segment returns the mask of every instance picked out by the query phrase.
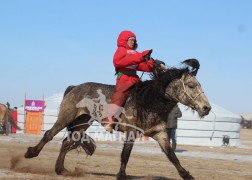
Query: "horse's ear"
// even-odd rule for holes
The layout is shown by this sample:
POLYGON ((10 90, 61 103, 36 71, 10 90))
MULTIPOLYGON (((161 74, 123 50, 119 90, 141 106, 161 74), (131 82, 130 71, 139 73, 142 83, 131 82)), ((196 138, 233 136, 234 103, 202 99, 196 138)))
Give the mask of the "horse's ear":
POLYGON ((191 74, 194 76, 198 75, 197 74, 198 69, 191 71, 191 74))
POLYGON ((199 61, 196 59, 189 59, 185 60, 181 63, 186 65, 190 67, 191 67, 190 73, 195 76, 197 75, 197 72, 200 67, 199 61))
POLYGON ((157 77, 162 74, 166 71, 167 71, 167 68, 164 62, 156 59, 154 60, 153 58, 153 64, 154 68, 153 66, 153 71, 152 71, 155 77, 156 76, 157 77))

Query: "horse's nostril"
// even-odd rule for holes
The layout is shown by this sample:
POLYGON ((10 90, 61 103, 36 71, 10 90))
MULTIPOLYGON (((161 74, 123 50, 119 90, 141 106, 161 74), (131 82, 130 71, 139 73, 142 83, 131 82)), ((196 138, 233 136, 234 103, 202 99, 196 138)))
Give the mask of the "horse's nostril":
POLYGON ((205 112, 209 112, 211 108, 208 106, 204 106, 203 109, 205 112))

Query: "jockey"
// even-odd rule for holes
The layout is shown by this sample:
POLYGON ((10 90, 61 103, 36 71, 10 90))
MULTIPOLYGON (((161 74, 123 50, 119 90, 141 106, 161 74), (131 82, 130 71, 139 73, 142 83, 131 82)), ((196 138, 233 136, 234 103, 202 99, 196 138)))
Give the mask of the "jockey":
POLYGON ((122 31, 119 35, 117 42, 118 47, 114 55, 113 62, 116 72, 117 76, 115 90, 110 103, 111 106, 108 107, 108 114, 107 118, 103 119, 104 127, 108 132, 112 133, 113 129, 113 121, 116 119, 113 117, 116 113, 118 109, 124 105, 129 94, 130 88, 136 83, 140 81, 140 79, 136 72, 137 71, 151 72, 154 66, 154 60, 150 56, 152 50, 146 50, 142 52, 137 52, 136 50, 138 45, 137 44, 136 36, 133 32, 129 31, 122 31), (147 56, 147 61, 145 60, 147 56), (113 106, 115 108, 110 108, 113 106))

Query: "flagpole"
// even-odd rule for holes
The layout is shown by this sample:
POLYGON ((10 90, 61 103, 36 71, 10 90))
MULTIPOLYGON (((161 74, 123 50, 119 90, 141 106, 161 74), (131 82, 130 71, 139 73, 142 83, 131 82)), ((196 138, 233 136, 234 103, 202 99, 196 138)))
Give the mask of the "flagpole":
POLYGON ((41 131, 42 130, 44 130, 44 113, 45 103, 44 98, 44 94, 43 92, 42 102, 43 100, 43 105, 42 118, 42 123, 41 121, 42 125, 41 131))
POLYGON ((26 113, 25 109, 26 105, 26 90, 25 92, 24 105, 24 126, 23 130, 24 128, 24 133, 26 133, 26 113))

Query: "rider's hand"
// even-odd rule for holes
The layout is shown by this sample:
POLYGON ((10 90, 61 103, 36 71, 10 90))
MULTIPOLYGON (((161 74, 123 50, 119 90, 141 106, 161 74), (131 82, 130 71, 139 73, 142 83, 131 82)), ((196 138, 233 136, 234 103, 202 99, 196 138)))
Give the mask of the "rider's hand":
POLYGON ((151 57, 152 49, 150 50, 146 50, 142 52, 142 60, 144 61, 148 61, 151 57))

